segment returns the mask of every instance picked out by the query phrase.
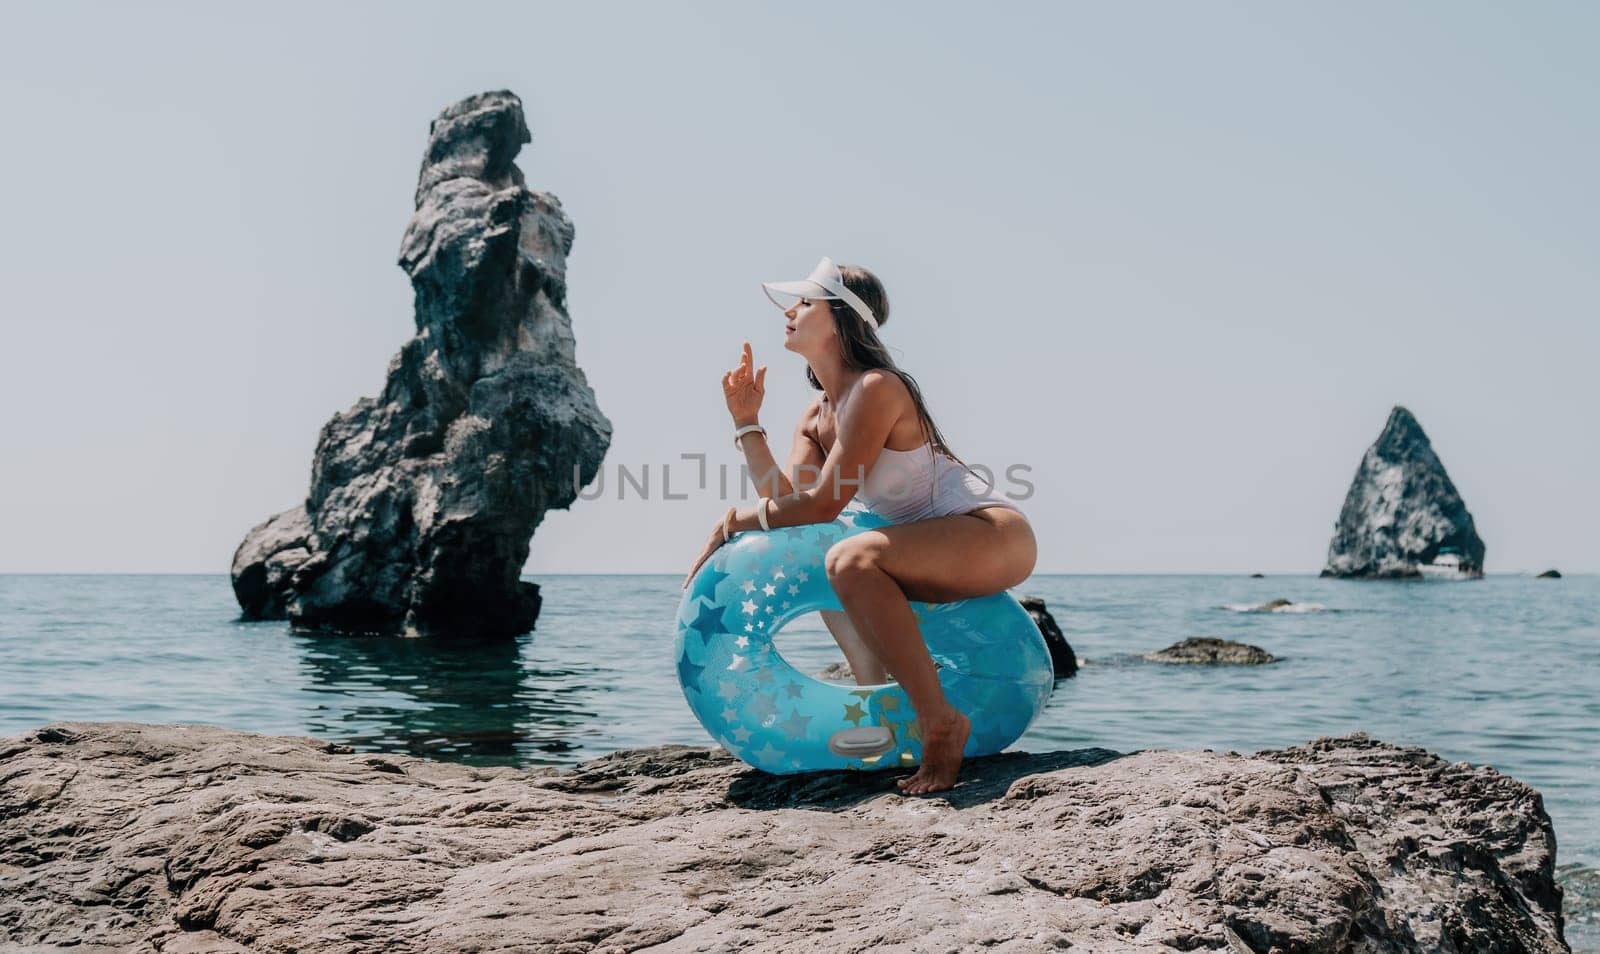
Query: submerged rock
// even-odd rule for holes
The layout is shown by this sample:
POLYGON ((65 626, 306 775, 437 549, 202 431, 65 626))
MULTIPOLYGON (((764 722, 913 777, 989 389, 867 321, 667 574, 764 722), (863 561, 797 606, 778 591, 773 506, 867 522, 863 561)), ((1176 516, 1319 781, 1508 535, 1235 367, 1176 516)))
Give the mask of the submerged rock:
POLYGON ((902 950, 1468 951, 1563 952, 1560 894, 1553 879, 1555 836, 1538 792, 1508 775, 1354 735, 1251 756, 1207 751, 1013 753, 968 761, 956 790, 923 799, 898 795, 890 772, 765 776, 716 749, 672 746, 616 753, 565 772, 467 766, 356 752, 331 743, 192 726, 57 724, 0 744, 1 931, 18 948, 94 950, 527 951, 902 950))
POLYGON ((1018 596, 1018 601, 1033 619, 1044 637, 1052 658, 1054 673, 1057 678, 1071 677, 1077 673, 1079 666, 1074 652, 1060 628, 1048 610, 1043 598, 1034 596, 1018 596))
POLYGON ((433 121, 399 261, 413 283, 416 333, 390 362, 384 391, 331 418, 319 435, 306 502, 255 527, 240 545, 232 569, 235 592, 246 619, 288 618, 299 628, 361 633, 511 635, 532 629, 539 609, 538 586, 519 580, 531 537, 549 509, 565 509, 598 473, 612 430, 575 359, 575 342, 566 306, 566 262, 575 231, 556 196, 528 188, 514 158, 530 137, 518 97, 500 90, 470 97, 447 108, 433 121))
POLYGON ((1347 494, 1330 546, 1323 577, 1404 578, 1421 576, 1420 566, 1432 563, 1444 548, 1451 548, 1460 559, 1462 570, 1469 575, 1481 575, 1486 546, 1476 533, 1472 517, 1417 421, 1407 409, 1396 405, 1377 441, 1367 450, 1347 494))
POLYGON ((1297 603, 1285 598, 1279 598, 1264 603, 1254 604, 1224 604, 1219 608, 1238 613, 1260 613, 1303 614, 1329 611, 1327 607, 1321 604, 1311 602, 1297 603))
POLYGON ((1197 637, 1187 639, 1161 650, 1144 654, 1142 658, 1155 662, 1179 664, 1205 664, 1258 665, 1276 662, 1276 657, 1256 646, 1210 637, 1197 637))

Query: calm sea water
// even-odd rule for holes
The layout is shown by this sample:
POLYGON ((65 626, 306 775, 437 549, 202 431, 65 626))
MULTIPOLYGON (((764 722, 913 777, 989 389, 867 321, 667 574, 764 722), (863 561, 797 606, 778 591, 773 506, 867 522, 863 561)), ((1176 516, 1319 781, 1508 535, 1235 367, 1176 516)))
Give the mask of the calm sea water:
MULTIPOLYGON (((1539 788, 1556 823, 1560 863, 1600 864, 1600 576, 1551 581, 1509 576, 1464 583, 1360 583, 1291 576, 1036 576, 1015 592, 1042 596, 1086 664, 1078 677, 1060 682, 1047 712, 1017 746, 1035 751, 1075 747, 1261 749, 1361 729, 1390 742, 1421 745, 1452 759, 1491 765, 1539 788), (1193 636, 1216 636, 1259 645, 1282 659, 1266 667, 1176 667, 1142 662, 1135 655, 1193 636), (1240 612, 1278 597, 1324 608, 1308 612, 1240 612)), ((56 719, 198 722, 273 734, 311 734, 366 748, 478 763, 566 765, 620 748, 667 743, 709 744, 679 691, 669 653, 681 576, 545 576, 538 630, 519 639, 483 645, 291 635, 283 623, 241 623, 226 575, 0 575, 0 735, 12 735, 56 719)), ((814 613, 780 632, 777 645, 802 670, 817 671, 840 657, 814 613)))

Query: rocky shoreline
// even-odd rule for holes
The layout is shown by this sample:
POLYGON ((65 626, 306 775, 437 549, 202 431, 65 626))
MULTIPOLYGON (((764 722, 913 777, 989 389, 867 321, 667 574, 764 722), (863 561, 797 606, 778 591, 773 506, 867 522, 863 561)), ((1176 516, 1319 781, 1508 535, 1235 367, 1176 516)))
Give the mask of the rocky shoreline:
POLYGON ((0 744, 0 943, 23 948, 70 946, 79 951, 784 951, 821 943, 840 951, 1048 950, 1381 951, 1565 951, 1553 829, 1537 792, 1514 777, 1356 735, 1251 755, 1204 751, 1010 753, 969 762, 955 791, 921 799, 897 795, 891 773, 826 773, 778 778, 750 770, 718 749, 672 746, 621 752, 568 770, 484 768, 363 752, 315 739, 270 737, 200 726, 60 722, 0 744))

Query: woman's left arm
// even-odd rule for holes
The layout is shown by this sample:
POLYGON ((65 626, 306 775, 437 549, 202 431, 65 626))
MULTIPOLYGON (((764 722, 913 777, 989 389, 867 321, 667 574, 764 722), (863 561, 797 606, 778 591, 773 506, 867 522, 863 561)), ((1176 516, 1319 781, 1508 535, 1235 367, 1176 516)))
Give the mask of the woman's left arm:
POLYGON ((767 529, 830 522, 836 518, 864 482, 884 448, 890 432, 901 412, 902 400, 910 400, 904 384, 894 373, 874 370, 864 374, 847 408, 842 408, 837 418, 838 436, 823 465, 817 486, 746 507, 730 507, 712 532, 684 582, 685 589, 698 570, 725 541, 723 534, 762 528, 758 508, 767 506, 767 529))
MULTIPOLYGON (((815 487, 772 500, 767 506, 767 526, 771 528, 829 522, 836 518, 863 484, 884 448, 891 430, 901 413, 902 399, 910 399, 904 383, 892 372, 873 370, 864 374, 846 407, 842 408, 837 419, 838 436, 832 449, 828 452, 815 487)), ((735 509, 730 525, 732 531, 761 528, 756 509, 762 505, 759 501, 751 507, 735 509)))

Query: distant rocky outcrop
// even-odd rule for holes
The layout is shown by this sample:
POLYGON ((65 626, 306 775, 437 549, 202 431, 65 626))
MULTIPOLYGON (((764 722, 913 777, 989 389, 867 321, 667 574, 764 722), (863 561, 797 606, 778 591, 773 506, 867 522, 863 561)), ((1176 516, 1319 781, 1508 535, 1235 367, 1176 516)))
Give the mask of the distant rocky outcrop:
POLYGON ((1143 654, 1143 658, 1149 661, 1175 664, 1226 665, 1260 665, 1275 662, 1277 658, 1260 647, 1212 637, 1197 637, 1187 639, 1158 651, 1143 654))
POLYGON ((1030 951, 1565 952, 1553 829, 1537 792, 1511 776, 1356 735, 1246 756, 1214 751, 1012 753, 967 761, 957 789, 922 799, 899 795, 891 771, 763 775, 716 748, 669 746, 616 753, 567 771, 482 768, 366 753, 311 739, 265 737, 209 727, 63 723, 0 743, 0 941, 14 950, 391 952, 520 951, 1030 951))
POLYGON ((1536 578, 1545 579, 1558 579, 1562 578, 1562 574, 1556 569, 1553 568, 1538 574, 1536 578))
POLYGON ((575 231, 556 196, 528 188, 513 159, 531 138, 518 97, 506 90, 472 96, 447 108, 433 121, 398 262, 413 282, 416 333, 390 362, 385 390, 329 420, 319 435, 306 502, 251 529, 235 554, 231 576, 245 619, 289 618, 299 628, 358 633, 493 636, 524 632, 533 627, 540 604, 537 585, 519 580, 532 535, 549 509, 566 509, 598 472, 613 430, 576 362, 572 322, 566 310, 566 262, 575 231))
POLYGON ((1406 578, 1420 576, 1419 566, 1430 564, 1445 547, 1454 549, 1466 574, 1481 575, 1486 547, 1474 528, 1473 519, 1416 419, 1407 409, 1396 405, 1377 441, 1367 450, 1345 499, 1330 546, 1323 577, 1382 578, 1406 578))

